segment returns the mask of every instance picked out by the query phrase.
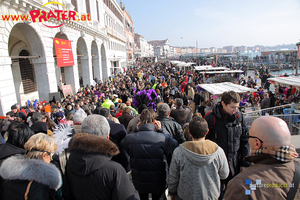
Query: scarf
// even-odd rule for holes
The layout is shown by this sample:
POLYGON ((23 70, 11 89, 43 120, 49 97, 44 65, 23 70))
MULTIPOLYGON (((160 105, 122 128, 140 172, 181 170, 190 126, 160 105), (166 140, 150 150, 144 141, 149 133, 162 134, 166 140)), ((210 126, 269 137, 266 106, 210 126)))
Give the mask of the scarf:
POLYGON ((252 150, 251 153, 251 155, 267 154, 276 159, 283 162, 289 162, 293 160, 294 158, 298 157, 298 155, 293 145, 289 145, 291 146, 277 146, 262 148, 256 150, 252 150))

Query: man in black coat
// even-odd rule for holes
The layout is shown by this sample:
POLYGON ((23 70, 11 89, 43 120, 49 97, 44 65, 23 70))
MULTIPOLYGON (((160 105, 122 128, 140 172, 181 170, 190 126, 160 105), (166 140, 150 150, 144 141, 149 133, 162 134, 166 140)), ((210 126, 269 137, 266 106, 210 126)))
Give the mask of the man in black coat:
POLYGON ((123 200, 140 199, 124 168, 118 163, 111 160, 111 157, 117 155, 119 152, 118 148, 114 143, 109 140, 109 136, 110 128, 106 118, 100 115, 89 115, 82 122, 82 133, 75 134, 69 143, 70 156, 66 166, 63 188, 63 195, 65 200, 72 199, 72 200, 76 199, 80 200, 85 199, 93 200, 104 199, 110 199, 114 200, 125 199, 123 200))
POLYGON ((11 112, 15 113, 14 114, 14 117, 19 118, 20 118, 25 122, 27 118, 25 114, 19 110, 15 104, 11 106, 11 112))
POLYGON ((119 154, 112 157, 112 160, 116 162, 117 162, 123 166, 127 172, 130 170, 129 163, 129 157, 126 151, 121 148, 120 144, 121 142, 127 134, 125 129, 124 125, 116 123, 111 120, 111 117, 110 110, 106 108, 102 107, 100 110, 99 114, 105 117, 107 120, 109 124, 110 128, 110 135, 109 139, 113 142, 118 146, 120 152, 119 154))
POLYGON ((181 125, 181 127, 183 127, 185 123, 189 123, 192 119, 192 112, 191 108, 187 107, 183 107, 183 100, 180 98, 176 98, 176 109, 172 109, 170 116, 175 119, 175 121, 181 125))
POLYGON ((162 195, 165 191, 166 187, 168 172, 168 166, 166 156, 171 153, 178 144, 176 140, 161 126, 160 122, 154 119, 154 114, 150 113, 149 109, 146 109, 141 113, 139 125, 134 129, 133 133, 129 134, 125 137, 121 143, 121 147, 126 150, 130 157, 130 162, 132 170, 132 177, 135 188, 137 189, 142 199, 148 199, 148 193, 152 193, 152 200, 158 200, 162 195))
POLYGON ((177 140, 178 144, 180 144, 186 141, 183 135, 183 130, 181 126, 171 117, 169 116, 170 114, 170 108, 168 104, 164 103, 163 103, 158 106, 157 110, 158 118, 157 116, 156 120, 160 121, 162 126, 165 127, 168 132, 172 135, 175 140, 177 140))
POLYGON ((247 162, 243 161, 244 157, 250 155, 250 148, 247 137, 248 131, 245 125, 244 116, 238 111, 240 99, 239 93, 232 91, 222 93, 221 101, 214 107, 212 111, 206 114, 205 118, 208 123, 209 127, 209 132, 205 138, 215 142, 223 149, 226 155, 228 161, 230 172, 228 178, 222 182, 221 186, 222 186, 220 199, 222 199, 222 195, 224 195, 225 189, 229 181, 241 171, 245 170, 249 165, 247 162))

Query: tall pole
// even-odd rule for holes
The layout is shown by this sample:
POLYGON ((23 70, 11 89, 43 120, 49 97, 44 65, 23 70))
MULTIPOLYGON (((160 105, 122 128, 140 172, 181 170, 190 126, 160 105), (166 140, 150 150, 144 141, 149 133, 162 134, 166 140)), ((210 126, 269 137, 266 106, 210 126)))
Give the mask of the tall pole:
POLYGON ((196 62, 198 66, 198 42, 196 40, 196 62))
POLYGON ((298 62, 300 59, 300 42, 296 43, 296 44, 298 48, 298 60, 296 55, 296 60, 297 58, 296 66, 296 76, 298 76, 298 64, 299 66, 298 62))

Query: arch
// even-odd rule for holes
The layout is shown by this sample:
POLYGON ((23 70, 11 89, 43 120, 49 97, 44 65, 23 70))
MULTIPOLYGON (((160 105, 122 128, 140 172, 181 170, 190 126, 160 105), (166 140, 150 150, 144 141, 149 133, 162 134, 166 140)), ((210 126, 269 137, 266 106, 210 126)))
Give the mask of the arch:
POLYGON ((107 62, 106 51, 104 46, 102 43, 101 48, 101 58, 102 74, 102 81, 104 81, 107 77, 108 79, 107 66, 107 62))
POLYGON ((99 55, 98 47, 96 41, 92 41, 91 51, 92 57, 92 65, 93 79, 97 78, 99 81, 99 78, 101 78, 100 68, 99 55))
POLYGON ((80 37, 77 42, 77 57, 78 71, 79 77, 82 77, 82 80, 81 87, 87 85, 91 85, 90 79, 91 75, 89 68, 89 57, 87 47, 85 40, 81 37, 80 37))
POLYGON ((45 56, 44 46, 40 37, 33 27, 27 24, 21 23, 16 23, 12 28, 9 36, 8 47, 8 51, 10 56, 34 56, 36 57, 31 57, 19 59, 12 59, 12 71, 16 97, 19 104, 24 105, 27 100, 38 99, 49 99, 50 87, 49 78, 47 73, 47 66, 45 56), (30 76, 27 82, 25 80, 30 76), (30 67, 30 70, 25 69, 30 67), (31 84, 27 84, 30 82, 31 80, 31 84), (26 85, 23 84, 26 82, 26 85))

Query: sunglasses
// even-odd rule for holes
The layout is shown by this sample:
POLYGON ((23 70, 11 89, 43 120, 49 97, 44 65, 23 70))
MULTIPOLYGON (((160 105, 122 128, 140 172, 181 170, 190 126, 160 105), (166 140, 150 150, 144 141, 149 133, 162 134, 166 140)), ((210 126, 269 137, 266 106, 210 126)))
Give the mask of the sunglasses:
POLYGON ((53 158, 54 153, 53 153, 46 151, 34 149, 30 149, 32 150, 26 152, 26 154, 29 152, 36 151, 43 152, 47 153, 50 157, 50 158, 52 162, 53 158))
POLYGON ((257 139, 262 143, 264 142, 259 138, 255 136, 253 136, 247 135, 247 138, 253 138, 257 139))

